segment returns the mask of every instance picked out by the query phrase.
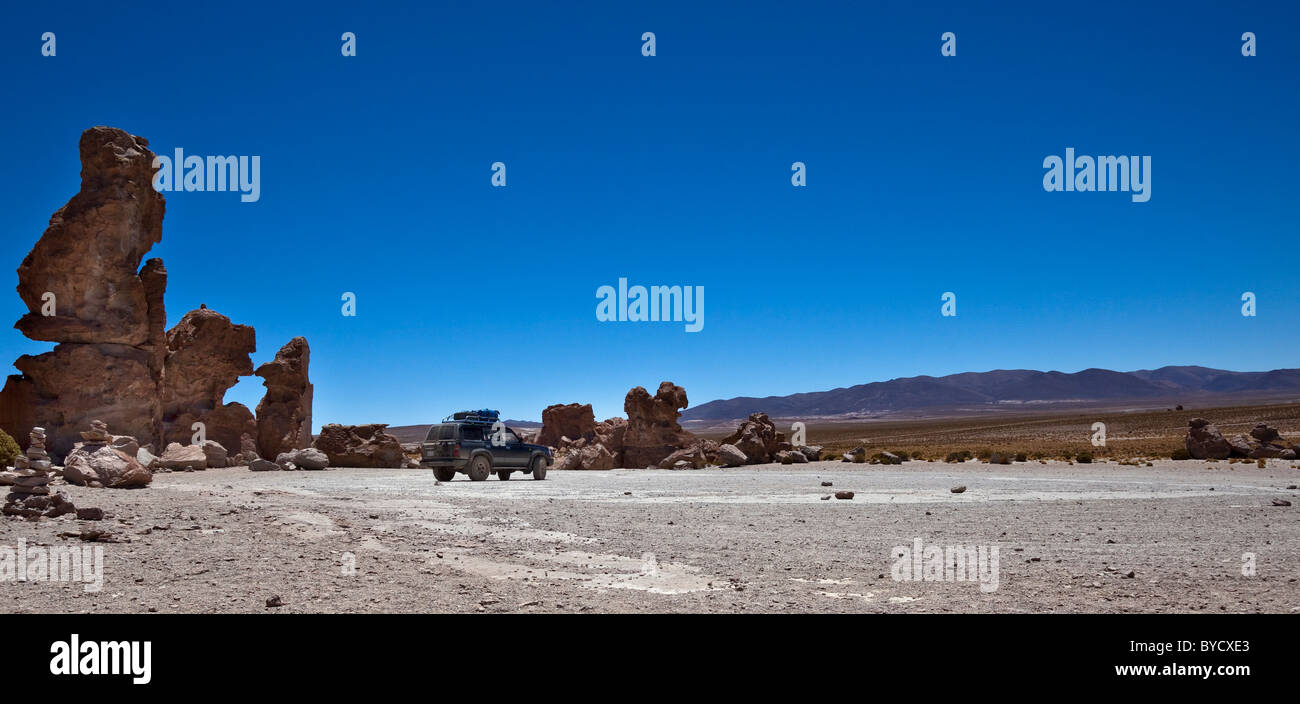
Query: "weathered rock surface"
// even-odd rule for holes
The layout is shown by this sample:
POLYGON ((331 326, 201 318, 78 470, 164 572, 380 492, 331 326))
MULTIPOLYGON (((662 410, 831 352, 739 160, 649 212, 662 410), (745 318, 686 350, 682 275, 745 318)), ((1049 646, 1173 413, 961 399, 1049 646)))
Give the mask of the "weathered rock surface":
POLYGON ((282 452, 311 446, 313 388, 308 376, 310 349, 304 337, 295 337, 278 351, 274 359, 258 367, 255 373, 263 378, 266 393, 257 407, 256 422, 257 451, 261 456, 272 457, 282 452))
POLYGON ((776 430, 776 426, 765 413, 752 413, 747 420, 742 422, 735 432, 721 442, 735 446, 747 457, 747 463, 754 464, 774 461, 778 446, 783 440, 783 435, 776 430))
POLYGON ((165 201, 152 186, 153 156, 146 140, 114 128, 94 127, 81 134, 81 190, 51 217, 49 226, 18 269, 18 293, 30 310, 15 325, 30 338, 59 343, 48 353, 20 357, 14 364, 22 374, 10 376, 0 394, 0 427, 14 436, 37 424, 49 428, 51 454, 63 458, 79 440, 78 433, 92 418, 107 421, 114 429, 155 447, 190 440, 193 422, 204 422, 207 438, 237 448, 242 433, 259 434, 252 413, 240 404, 222 404, 224 392, 252 370, 249 354, 254 350, 254 331, 203 307, 188 314, 170 331, 165 331, 166 315, 163 303, 167 274, 161 259, 140 260, 160 240, 165 201))
POLYGON ((326 424, 312 446, 326 454, 330 467, 341 467, 401 468, 405 459, 398 439, 384 431, 388 424, 372 424, 349 426, 337 424, 326 424))
POLYGON ((114 488, 130 488, 146 486, 152 481, 152 473, 133 458, 107 444, 87 443, 71 452, 65 460, 64 479, 70 483, 87 486, 96 482, 105 487, 114 488))
POLYGON ((213 440, 206 440, 200 445, 205 457, 206 467, 211 468, 220 468, 228 466, 228 453, 225 447, 213 440))
POLYGON ((184 445, 174 442, 167 445, 157 463, 162 467, 175 470, 191 469, 198 470, 203 470, 207 468, 207 455, 202 445, 184 445))
POLYGON ((567 438, 571 441, 582 439, 592 440, 597 432, 592 406, 588 404, 569 403, 571 404, 553 404, 542 411, 543 426, 536 443, 559 448, 562 438, 567 438))
POLYGON ((318 449, 314 448, 305 448, 289 452, 290 461, 298 467, 305 470, 325 470, 329 465, 329 460, 327 455, 318 449))
POLYGON ((741 466, 748 463, 747 456, 740 450, 735 445, 724 443, 719 446, 717 457, 721 465, 728 467, 732 467, 741 466))
POLYGON ((278 471, 282 468, 274 462, 258 458, 260 459, 255 459, 248 463, 248 466, 251 471, 278 471))
POLYGON ((15 326, 30 338, 47 341, 144 347, 149 341, 149 312, 145 286, 138 274, 143 257, 160 239, 165 205, 162 195, 152 187, 154 154, 148 149, 148 141, 112 127, 93 127, 82 134, 79 147, 82 166, 80 191, 51 216, 49 227, 18 268, 18 293, 29 310, 15 326), (55 316, 42 315, 43 295, 54 292, 57 303, 55 316))
POLYGON ((1185 441, 1185 447, 1193 459, 1227 459, 1232 453, 1232 447, 1217 428, 1207 420, 1203 418, 1189 419, 1189 429, 1185 441))
POLYGON ((689 407, 685 389, 665 380, 660 385, 655 395, 651 396, 643 387, 634 387, 625 398, 624 410, 627 415, 627 424, 623 437, 623 467, 651 467, 678 449, 690 446, 695 439, 693 435, 680 427, 678 420, 681 408, 689 407))

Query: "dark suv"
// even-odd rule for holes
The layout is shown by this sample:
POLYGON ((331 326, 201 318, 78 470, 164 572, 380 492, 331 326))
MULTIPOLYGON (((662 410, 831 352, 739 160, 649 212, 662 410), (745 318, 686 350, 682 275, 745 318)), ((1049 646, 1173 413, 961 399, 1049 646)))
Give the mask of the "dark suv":
POLYGON ((523 442, 514 430, 505 426, 499 419, 496 411, 483 410, 458 412, 444 419, 442 423, 431 426, 421 448, 421 465, 432 469, 438 481, 451 481, 457 472, 462 472, 474 481, 483 481, 494 471, 501 480, 508 480, 514 471, 527 471, 536 480, 544 480, 548 467, 555 462, 548 447, 523 442))

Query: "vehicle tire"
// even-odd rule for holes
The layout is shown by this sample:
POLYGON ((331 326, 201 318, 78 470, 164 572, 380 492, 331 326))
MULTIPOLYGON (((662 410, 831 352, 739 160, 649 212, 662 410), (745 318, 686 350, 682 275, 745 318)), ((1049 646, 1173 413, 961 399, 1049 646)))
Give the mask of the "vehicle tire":
POLYGON ((541 455, 536 455, 530 464, 530 470, 534 480, 544 480, 547 472, 547 466, 546 459, 541 455))
POLYGON ((432 469, 436 480, 440 482, 449 482, 454 479, 456 472, 454 468, 450 467, 440 467, 432 469))
POLYGON ((472 481, 483 481, 487 479, 492 470, 491 461, 486 455, 479 454, 471 458, 466 467, 465 471, 472 481))
POLYGON ((503 469, 496 472, 500 481, 509 481, 512 472, 508 470, 503 469))

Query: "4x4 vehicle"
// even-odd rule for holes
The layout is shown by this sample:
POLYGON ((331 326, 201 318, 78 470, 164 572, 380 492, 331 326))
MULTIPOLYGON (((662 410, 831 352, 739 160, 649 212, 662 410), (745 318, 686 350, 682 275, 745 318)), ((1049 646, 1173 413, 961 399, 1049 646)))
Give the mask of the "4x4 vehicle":
POLYGON ((443 419, 442 423, 431 426, 421 448, 421 465, 432 469, 438 481, 451 481, 457 472, 465 473, 472 481, 483 481, 494 471, 500 480, 508 480, 513 472, 524 471, 531 473, 535 480, 545 479, 548 467, 555 461, 548 447, 523 442, 517 432, 501 423, 497 410, 459 411, 443 419))

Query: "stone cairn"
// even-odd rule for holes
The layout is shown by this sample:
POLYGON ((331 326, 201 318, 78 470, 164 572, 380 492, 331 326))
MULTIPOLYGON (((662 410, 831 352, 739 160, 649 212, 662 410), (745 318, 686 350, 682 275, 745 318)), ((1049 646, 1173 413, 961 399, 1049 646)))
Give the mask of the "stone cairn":
POLYGON ((52 464, 45 449, 46 434, 42 427, 34 427, 29 436, 29 446, 25 453, 15 458, 14 466, 16 478, 1 512, 5 515, 23 517, 34 520, 42 516, 53 517, 74 512, 75 508, 65 495, 57 492, 51 497, 49 487, 52 464))

